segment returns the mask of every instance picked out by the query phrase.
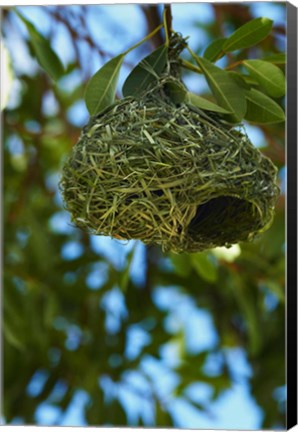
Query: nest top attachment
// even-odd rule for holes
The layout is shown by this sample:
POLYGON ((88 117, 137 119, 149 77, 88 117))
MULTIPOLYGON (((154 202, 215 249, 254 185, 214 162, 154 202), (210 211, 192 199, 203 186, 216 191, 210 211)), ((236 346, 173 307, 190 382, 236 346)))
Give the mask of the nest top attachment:
POLYGON ((71 213, 73 222, 79 227, 92 234, 113 236, 118 239, 140 239, 146 244, 159 244, 164 251, 185 252, 195 252, 218 246, 227 246, 240 241, 250 240, 270 226, 274 213, 274 209, 279 192, 276 180, 277 171, 271 161, 252 145, 245 133, 235 129, 230 130, 214 115, 210 115, 184 103, 177 105, 170 100, 166 92, 168 77, 160 79, 156 85, 138 99, 128 97, 118 101, 100 114, 91 118, 65 163, 60 184, 66 208, 71 213))

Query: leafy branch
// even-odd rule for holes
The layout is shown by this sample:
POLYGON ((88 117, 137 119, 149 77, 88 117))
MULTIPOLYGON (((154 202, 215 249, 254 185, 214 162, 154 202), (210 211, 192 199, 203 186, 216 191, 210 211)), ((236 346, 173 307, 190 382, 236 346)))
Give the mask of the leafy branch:
MULTIPOLYGON (((239 28, 228 37, 222 37, 213 41, 206 48, 202 57, 187 48, 196 64, 180 58, 182 68, 186 69, 196 74, 203 74, 213 95, 214 100, 208 100, 200 96, 178 90, 171 91, 177 104, 177 91, 179 95, 179 103, 186 102, 194 105, 203 110, 221 113, 224 120, 232 124, 240 122, 244 119, 257 124, 267 124, 281 122, 285 119, 283 111, 276 99, 283 97, 285 93, 285 77, 281 68, 286 60, 283 52, 263 59, 244 59, 233 61, 223 68, 213 64, 228 54, 231 61, 233 52, 246 49, 255 46, 269 36, 272 29, 272 20, 262 17, 251 20, 239 28)), ((108 61, 104 66, 95 73, 88 83, 85 92, 85 99, 88 110, 91 115, 97 114, 114 103, 120 70, 123 64, 125 56, 143 43, 159 34, 160 29, 164 27, 165 35, 165 42, 143 60, 131 71, 124 84, 122 90, 124 97, 130 96, 136 97, 148 88, 151 83, 162 75, 168 62, 168 49, 171 38, 175 33, 172 28, 172 14, 170 4, 165 4, 163 14, 163 23, 154 28, 151 32, 140 41, 122 53, 108 61)), ((30 36, 30 40, 40 66, 55 80, 59 79, 64 73, 64 68, 60 60, 47 41, 26 18, 16 10, 17 14, 26 26, 30 36)))
MULTIPOLYGON (((224 119, 231 123, 238 123, 245 119, 253 123, 262 124, 269 124, 284 121, 284 114, 277 102, 271 98, 282 97, 285 93, 285 80, 282 70, 272 62, 265 60, 242 60, 235 62, 223 69, 213 64, 213 63, 228 53, 253 46, 268 36, 272 27, 272 20, 265 18, 259 18, 252 20, 236 30, 229 38, 221 38, 212 42, 206 49, 203 57, 197 55, 187 47, 196 65, 184 59, 180 59, 182 67, 196 73, 204 75, 215 99, 214 102, 184 91, 184 100, 180 90, 176 89, 173 102, 177 102, 177 91, 179 95, 179 103, 184 102, 192 104, 201 109, 209 111, 220 112, 224 119), (228 71, 237 67, 242 68, 235 74, 228 71), (248 75, 241 72, 243 67, 248 71, 248 75)), ((139 63, 132 71, 125 82, 122 90, 125 97, 130 96, 136 97, 147 88, 149 84, 164 73, 164 68, 167 61, 167 48, 171 37, 174 33, 172 29, 172 20, 170 7, 166 5, 163 14, 163 24, 165 31, 166 39, 165 43, 139 63)), ((122 62, 122 54, 115 59, 115 80, 110 82, 116 87, 118 75, 122 62)), ((92 115, 114 102, 112 97, 109 101, 99 104, 95 111, 89 110, 92 115)), ((105 66, 95 76, 99 86, 104 82, 105 66)), ((90 101, 86 91, 86 104, 90 106, 90 101)), ((94 98, 94 92, 90 92, 90 97, 94 98)))

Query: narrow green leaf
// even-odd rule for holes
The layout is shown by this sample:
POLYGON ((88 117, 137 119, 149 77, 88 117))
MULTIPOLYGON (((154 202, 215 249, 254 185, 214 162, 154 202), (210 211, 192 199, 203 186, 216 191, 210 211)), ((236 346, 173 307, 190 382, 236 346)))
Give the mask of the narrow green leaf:
POLYGON ((255 89, 251 89, 244 92, 247 100, 247 111, 244 119, 257 124, 266 124, 282 122, 286 119, 283 111, 281 107, 273 100, 269 97, 259 91, 255 89))
POLYGON ((243 281, 240 274, 235 272, 233 275, 232 289, 234 290, 235 299, 238 303, 239 310, 241 311, 245 319, 247 324, 248 346, 248 350, 253 354, 257 354, 261 347, 262 343, 262 333, 260 329, 259 310, 256 304, 255 297, 256 296, 252 295, 251 286, 243 281))
POLYGON ((44 69, 53 80, 58 80, 62 76, 64 72, 64 68, 58 56, 52 49, 48 40, 44 38, 44 36, 39 33, 33 24, 17 11, 16 10, 17 15, 22 21, 25 25, 29 33, 30 37, 30 41, 36 56, 36 58, 41 67, 44 69))
POLYGON ((249 74, 258 82, 260 86, 269 96, 276 97, 282 97, 285 93, 285 78, 283 73, 280 68, 275 65, 265 61, 261 60, 244 60, 243 63, 244 67, 248 70, 249 74))
POLYGON ((4 337, 10 344, 19 350, 23 351, 24 349, 25 351, 25 346, 21 340, 19 338, 16 331, 15 330, 7 321, 4 321, 3 327, 3 331, 4 337))
POLYGON ((129 96, 138 96, 142 91, 146 90, 149 84, 158 78, 163 71, 166 65, 167 61, 167 57, 168 49, 165 45, 162 45, 154 51, 149 55, 142 60, 131 72, 127 78, 123 86, 122 91, 124 97, 129 96))
POLYGON ((132 250, 128 253, 126 261, 126 265, 125 269, 120 272, 119 275, 119 286, 122 292, 125 292, 129 283, 130 275, 131 264, 134 256, 135 250, 135 245, 132 250))
POLYGON ((192 254, 190 255, 192 264, 198 275, 208 282, 212 283, 216 281, 217 279, 217 268, 210 260, 208 255, 204 253, 195 253, 197 254, 192 254))
POLYGON ((154 408, 156 421, 156 424, 160 427, 164 426, 168 428, 169 426, 173 424, 173 420, 171 415, 162 404, 158 401, 153 400, 155 404, 154 408))
POLYGON ((208 100, 193 93, 189 92, 187 92, 187 94, 186 101, 192 105, 196 106, 204 110, 222 113, 225 114, 230 114, 231 112, 208 100))
POLYGON ((52 326, 53 320, 56 314, 59 309, 58 302, 56 297, 53 293, 49 293, 47 301, 43 312, 43 321, 46 327, 50 328, 52 326))
POLYGON ((228 111, 232 113, 231 118, 232 120, 241 121, 246 111, 246 103, 244 91, 231 77, 228 72, 221 69, 202 57, 195 56, 195 59, 203 72, 214 95, 219 105, 228 111))
POLYGON ((195 400, 193 400, 189 397, 188 396, 184 396, 184 399, 195 409, 199 411, 205 412, 206 410, 206 409, 205 405, 195 400))
POLYGON ((285 299, 285 294, 283 286, 279 283, 273 280, 267 280, 265 284, 269 289, 271 291, 275 294, 282 303, 284 303, 285 299))
POLYGON ((223 51, 223 46, 226 40, 226 38, 220 38, 215 40, 206 48, 206 49, 203 55, 204 57, 205 58, 210 61, 213 62, 225 55, 226 54, 221 52, 223 51))
POLYGON ((229 52, 250 47, 258 43, 268 36, 271 31, 273 21, 267 18, 261 17, 262 18, 257 18, 250 21, 239 28, 227 39, 223 46, 223 50, 226 52, 229 52))
POLYGON ((207 383, 212 387, 213 393, 211 399, 212 400, 216 400, 217 397, 225 390, 231 387, 232 386, 231 379, 228 373, 224 370, 218 375, 212 376, 204 375, 204 377, 202 377, 202 382, 207 383))
POLYGON ((276 64, 283 65, 286 63, 286 57, 285 53, 277 53, 263 58, 264 61, 268 61, 268 62, 276 64))
POLYGON ((86 89, 85 95, 85 99, 86 105, 91 116, 97 114, 104 109, 114 102, 120 69, 124 59, 124 54, 121 54, 113 58, 95 73, 88 83, 86 89))

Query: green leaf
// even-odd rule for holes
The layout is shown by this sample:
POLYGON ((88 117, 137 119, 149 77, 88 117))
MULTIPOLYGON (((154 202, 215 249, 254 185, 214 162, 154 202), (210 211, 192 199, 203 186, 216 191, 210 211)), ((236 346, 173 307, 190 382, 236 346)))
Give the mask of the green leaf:
POLYGON ((266 124, 282 122, 286 119, 283 111, 281 107, 273 100, 269 97, 259 91, 255 89, 251 89, 244 92, 247 100, 247 111, 244 119, 257 124, 266 124))
POLYGON ((43 321, 45 326, 49 328, 51 327, 53 323, 53 319, 54 319, 57 312, 59 310, 58 303, 56 296, 52 293, 51 292, 48 296, 47 301, 45 304, 45 308, 43 312, 43 321))
POLYGON ((106 411, 108 416, 108 420, 111 424, 121 426, 125 426, 127 423, 127 418, 126 413, 121 403, 116 399, 115 399, 106 407, 106 411))
POLYGON ((214 95, 219 105, 232 113, 231 118, 234 121, 241 121, 246 111, 246 103, 244 91, 231 77, 228 72, 221 69, 202 57, 195 56, 195 59, 203 72, 214 95))
POLYGON ((273 280, 269 280, 265 282, 265 284, 268 288, 271 291, 275 294, 282 303, 284 303, 285 299, 285 294, 283 286, 279 283, 273 280))
POLYGON ((212 283, 216 282, 218 274, 217 273, 217 268, 210 260, 208 255, 204 253, 198 253, 194 254, 191 254, 191 260, 192 264, 199 276, 200 276, 205 280, 208 282, 212 283))
POLYGON ((176 82, 177 81, 173 81, 171 82, 167 82, 165 85, 166 92, 174 103, 181 103, 186 100, 185 99, 187 94, 187 91, 183 85, 176 82))
POLYGON ((119 286, 122 292, 126 292, 130 277, 130 271, 131 265, 134 255, 136 247, 134 246, 130 252, 128 253, 126 261, 126 266, 119 274, 119 286))
POLYGON ((156 425, 158 425, 160 427, 164 426, 168 428, 173 425, 173 421, 171 415, 166 409, 163 405, 162 407, 161 402, 153 400, 155 401, 155 409, 156 425))
POLYGON ((167 57, 168 49, 165 45, 162 45, 154 51, 149 55, 142 60, 131 72, 127 78, 123 86, 122 91, 124 97, 129 96, 138 96, 142 92, 147 89, 148 85, 152 82, 158 78, 163 71, 166 65, 167 61, 167 57))
POLYGON ((249 89, 253 86, 258 86, 258 82, 253 79, 250 75, 244 74, 238 72, 232 71, 228 71, 229 75, 235 80, 238 85, 244 89, 249 89))
POLYGON ((237 72, 233 71, 230 71, 228 72, 230 76, 238 85, 244 89, 249 89, 250 87, 250 86, 243 75, 237 72))
POLYGON ((183 395, 183 399, 191 406, 195 409, 203 412, 206 411, 206 407, 201 403, 197 401, 192 399, 187 395, 183 395))
POLYGON ((258 309, 255 299, 255 296, 252 291, 248 281, 245 282, 241 277, 240 274, 234 273, 233 275, 234 279, 233 284, 233 288, 235 295, 235 299, 237 300, 240 311, 241 310, 246 322, 247 327, 248 341, 248 351, 254 355, 258 353, 261 347, 263 334, 260 331, 260 323, 258 309))
POLYGON ((229 52, 250 47, 258 43, 268 36, 271 31, 273 21, 267 18, 261 17, 262 18, 257 18, 250 21, 239 28, 227 39, 223 46, 223 50, 226 52, 229 52))
POLYGON ((209 384, 212 388, 213 392, 211 400, 216 400, 217 397, 225 390, 231 387, 232 385, 231 379, 227 371, 225 370, 218 375, 212 376, 204 375, 204 377, 202 377, 202 382, 209 384))
POLYGON ((124 59, 124 54, 120 54, 109 61, 101 68, 95 73, 88 83, 86 89, 85 95, 85 99, 86 105, 91 116, 97 114, 104 109, 114 102, 120 69, 124 59))
POLYGON ((192 105, 196 106, 204 110, 222 113, 225 114, 231 113, 231 111, 229 111, 208 100, 193 93, 189 92, 187 92, 187 96, 186 101, 192 105))
POLYGON ((283 65, 286 63, 286 57, 285 53, 277 53, 263 58, 264 61, 267 61, 271 63, 283 65))
POLYGON ((214 62, 226 54, 223 52, 223 46, 226 40, 226 38, 221 38, 214 40, 206 49, 203 55, 206 59, 212 62, 214 62))
POLYGON ((24 349, 25 351, 25 346, 21 340, 18 337, 17 333, 13 327, 6 321, 4 321, 3 326, 3 333, 6 340, 13 346, 19 350, 23 351, 24 349))
POLYGON ((184 277, 188 277, 191 273, 192 267, 190 256, 191 255, 183 253, 181 254, 177 254, 171 253, 170 256, 172 262, 175 268, 176 273, 180 276, 184 277))
POLYGON ((285 93, 285 78, 283 73, 280 68, 269 62, 264 61, 260 60, 246 60, 242 63, 248 71, 251 76, 258 82, 260 86, 269 96, 276 97, 282 97, 285 93))
POLYGON ((37 30, 33 24, 24 17, 17 11, 16 12, 18 16, 26 26, 30 36, 30 41, 34 51, 36 55, 36 58, 41 67, 46 71, 53 80, 58 80, 64 73, 64 68, 58 56, 52 49, 48 40, 43 37, 37 30))

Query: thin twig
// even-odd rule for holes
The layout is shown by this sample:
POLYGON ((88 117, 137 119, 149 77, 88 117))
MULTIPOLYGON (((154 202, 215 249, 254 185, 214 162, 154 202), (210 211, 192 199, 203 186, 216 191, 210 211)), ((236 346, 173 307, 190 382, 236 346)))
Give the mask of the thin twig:
POLYGON ((172 18, 171 5, 169 4, 165 4, 164 6, 165 22, 165 26, 166 40, 167 44, 170 39, 172 31, 172 18))

